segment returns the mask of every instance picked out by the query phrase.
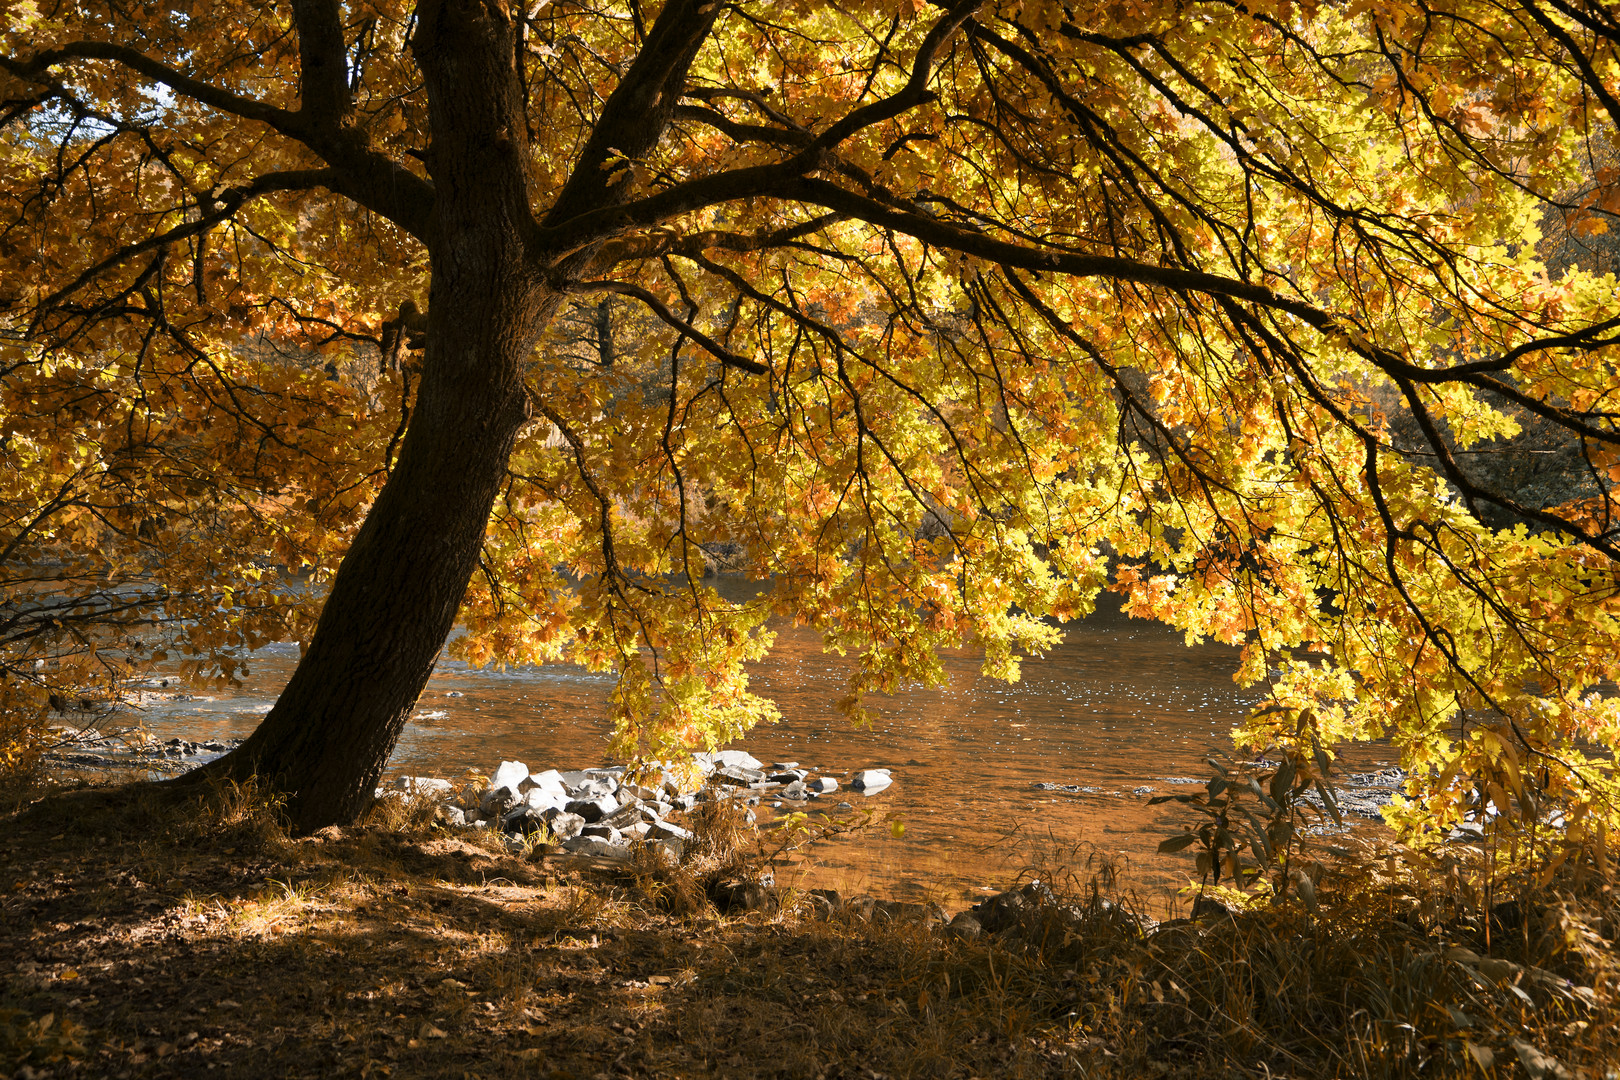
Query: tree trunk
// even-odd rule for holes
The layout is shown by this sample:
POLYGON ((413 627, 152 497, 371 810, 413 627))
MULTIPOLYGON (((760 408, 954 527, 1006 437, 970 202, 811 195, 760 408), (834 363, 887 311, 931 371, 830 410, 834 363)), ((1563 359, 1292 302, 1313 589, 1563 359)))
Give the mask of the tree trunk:
POLYGON ((363 810, 455 621, 515 439, 530 413, 522 376, 536 340, 560 304, 561 292, 535 275, 523 239, 531 227, 523 147, 512 140, 523 130, 521 88, 514 69, 512 27, 497 8, 448 0, 422 4, 415 48, 428 86, 433 143, 428 158, 435 189, 430 243, 430 299, 422 384, 398 461, 340 566, 308 649, 271 712, 243 746, 182 781, 256 776, 287 796, 291 825, 299 832, 351 821, 363 810))
POLYGON ((423 385, 398 462, 340 566, 308 649, 270 713, 242 747, 187 779, 257 776, 288 796, 291 824, 300 832, 352 820, 364 809, 456 618, 517 433, 528 415, 521 377, 523 329, 538 323, 533 302, 501 295, 499 285, 483 273, 456 288, 435 272, 423 385))

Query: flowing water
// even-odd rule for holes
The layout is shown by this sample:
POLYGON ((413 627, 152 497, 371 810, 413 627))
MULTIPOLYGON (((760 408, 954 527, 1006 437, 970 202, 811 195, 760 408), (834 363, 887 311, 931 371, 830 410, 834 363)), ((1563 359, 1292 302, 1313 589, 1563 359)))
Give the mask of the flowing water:
MULTIPOLYGON (((1232 749, 1230 732, 1260 696, 1231 682, 1237 650, 1213 644, 1187 647, 1179 631, 1123 615, 1115 608, 1067 626, 1063 643, 1042 658, 1027 660, 1015 685, 982 678, 972 656, 949 657, 950 686, 879 698, 875 726, 858 731, 834 711, 850 662, 823 653, 810 630, 782 628, 772 655, 753 675, 754 688, 778 701, 782 722, 757 729, 739 745, 765 762, 790 761, 839 777, 852 770, 890 767, 896 782, 870 799, 844 790, 809 806, 823 810, 843 801, 904 825, 900 835, 883 826, 816 844, 802 863, 803 883, 885 896, 961 902, 1002 886, 1031 866, 1064 864, 1083 876, 1109 866, 1141 895, 1163 899, 1192 872, 1191 854, 1158 856, 1156 844, 1192 818, 1178 803, 1149 806, 1149 797, 1183 792, 1208 777, 1207 755, 1232 749), (1041 782, 1077 786, 1080 792, 1040 790, 1041 782)), ((389 773, 455 778, 469 769, 489 774, 502 759, 521 759, 533 770, 601 765, 608 730, 604 718, 612 677, 561 664, 490 671, 444 660, 435 671, 389 764, 389 773)), ((269 708, 297 659, 296 645, 270 645, 256 654, 251 678, 238 690, 152 707, 143 718, 159 738, 181 735, 194 740, 245 736, 269 708)), ((1393 764, 1389 748, 1370 745, 1344 758, 1346 769, 1393 764)), ((772 815, 768 794, 759 809, 763 821, 772 815)))

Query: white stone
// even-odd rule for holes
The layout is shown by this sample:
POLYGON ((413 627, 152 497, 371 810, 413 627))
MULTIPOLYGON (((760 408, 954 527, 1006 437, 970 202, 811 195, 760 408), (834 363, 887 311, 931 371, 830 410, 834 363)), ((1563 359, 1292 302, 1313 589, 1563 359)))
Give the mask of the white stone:
POLYGON ((517 761, 502 761, 491 779, 491 788, 509 787, 515 792, 519 790, 520 785, 530 776, 527 764, 517 761))
POLYGON ((535 787, 529 790, 524 797, 528 808, 536 810, 542 810, 553 807, 560 809, 565 808, 570 799, 568 793, 563 788, 535 787))
POLYGON ((717 766, 730 766, 753 770, 762 770, 762 764, 759 760, 746 752, 741 750, 723 750, 714 755, 714 759, 717 766))
POLYGON ((839 785, 835 778, 824 776, 808 782, 804 785, 807 791, 819 794, 826 794, 837 790, 839 785))
POLYGON ((408 794, 429 794, 448 795, 454 788, 450 781, 443 779, 425 777, 401 776, 395 780, 395 786, 408 794))
POLYGON ((561 773, 554 769, 549 769, 542 772, 530 774, 524 782, 526 787, 548 787, 566 791, 566 785, 563 780, 561 773))
POLYGON ((649 822, 647 836, 652 839, 670 839, 689 840, 692 836, 691 832, 678 825, 662 821, 649 822))
POLYGON ((850 786, 853 790, 871 793, 881 789, 892 783, 892 778, 888 769, 872 769, 858 772, 851 781, 850 786))

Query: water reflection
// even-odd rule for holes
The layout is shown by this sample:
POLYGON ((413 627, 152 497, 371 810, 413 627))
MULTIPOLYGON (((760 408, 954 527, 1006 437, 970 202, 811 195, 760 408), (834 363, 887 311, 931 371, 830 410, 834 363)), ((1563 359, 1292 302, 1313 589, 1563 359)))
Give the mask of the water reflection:
MULTIPOLYGON (((1190 857, 1155 855, 1156 843, 1187 818, 1174 804, 1149 807, 1147 798, 1179 790, 1172 780, 1205 777, 1204 757, 1214 749, 1230 750, 1230 730, 1259 697, 1231 683, 1237 653, 1218 644, 1187 648, 1178 632, 1110 610, 1068 627, 1062 644, 1045 657, 1024 663, 1022 682, 1010 685, 980 678, 975 658, 947 658, 950 685, 875 699, 879 718, 871 729, 855 730, 832 709, 852 661, 821 654, 818 638, 804 629, 782 628, 771 658, 753 673, 754 686, 779 702, 783 720, 751 734, 742 745, 764 761, 793 761, 837 775, 860 768, 890 767, 897 781, 871 801, 882 813, 902 819, 903 836, 882 828, 817 845, 803 869, 807 882, 895 897, 958 901, 1002 884, 1031 864, 1064 861, 1083 874, 1106 862, 1122 867, 1127 882, 1146 895, 1162 897, 1187 879, 1190 857), (1080 786, 1079 794, 1036 790, 1039 781, 1080 786)), ((390 772, 453 777, 470 768, 488 772, 502 759, 522 759, 534 769, 600 764, 608 731, 604 719, 612 678, 563 664, 485 672, 445 660, 435 672, 390 762, 390 772)), ((259 650, 251 679, 240 691, 154 708, 146 718, 156 732, 200 739, 246 735, 255 726, 297 663, 297 646, 282 644, 259 650)), ((1389 751, 1369 746, 1346 761, 1354 769, 1380 764, 1389 751)), ((840 793, 839 798, 865 808, 862 796, 840 793)))

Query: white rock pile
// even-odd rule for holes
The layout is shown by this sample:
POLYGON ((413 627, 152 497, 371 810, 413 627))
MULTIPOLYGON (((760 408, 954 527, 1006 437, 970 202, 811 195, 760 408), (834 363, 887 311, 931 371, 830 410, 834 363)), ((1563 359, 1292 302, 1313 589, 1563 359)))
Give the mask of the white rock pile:
MULTIPOLYGON (((447 825, 498 829, 516 843, 529 841, 538 835, 572 853, 630 859, 634 843, 659 843, 678 859, 690 831, 670 818, 705 801, 724 798, 740 799, 751 808, 767 796, 776 808, 805 803, 840 790, 839 780, 829 775, 813 775, 796 762, 763 763, 741 749, 693 753, 694 769, 676 769, 666 762, 639 781, 629 779, 625 766, 533 772, 525 762, 503 760, 485 785, 471 784, 459 789, 449 780, 411 776, 399 777, 392 789, 377 789, 377 798, 428 795, 441 799, 440 818, 447 825)), ((889 769, 858 770, 849 782, 850 790, 874 795, 894 782, 889 769)), ((754 810, 746 810, 747 820, 754 821, 754 810)))

